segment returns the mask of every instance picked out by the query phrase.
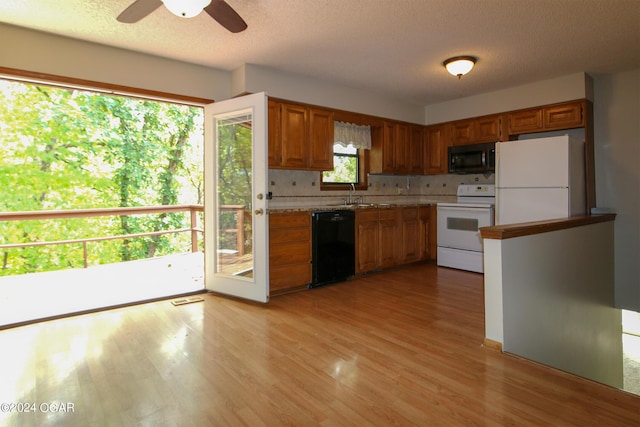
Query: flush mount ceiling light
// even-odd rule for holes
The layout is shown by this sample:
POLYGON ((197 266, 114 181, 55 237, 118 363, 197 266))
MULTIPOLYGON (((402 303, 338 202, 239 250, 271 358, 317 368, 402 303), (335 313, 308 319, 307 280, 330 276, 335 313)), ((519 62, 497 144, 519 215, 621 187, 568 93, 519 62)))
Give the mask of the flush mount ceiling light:
POLYGON ((211 0, 162 0, 166 8, 171 12, 177 16, 185 18, 191 18, 196 16, 207 6, 211 3, 211 0))
POLYGON ((463 75, 467 74, 473 67, 476 61, 476 58, 471 56, 456 56, 458 57, 449 58, 442 63, 449 73, 459 78, 463 75))

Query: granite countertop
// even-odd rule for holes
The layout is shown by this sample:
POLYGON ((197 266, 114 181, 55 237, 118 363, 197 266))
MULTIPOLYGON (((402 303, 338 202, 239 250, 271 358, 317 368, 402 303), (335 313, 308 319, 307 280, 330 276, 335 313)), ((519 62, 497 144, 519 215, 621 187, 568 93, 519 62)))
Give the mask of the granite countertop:
POLYGON ((440 202, 449 202, 457 200, 455 196, 434 196, 430 197, 425 197, 410 199, 405 199, 391 200, 383 202, 366 202, 354 204, 346 204, 334 201, 302 200, 278 201, 276 203, 270 202, 268 208, 268 212, 300 212, 324 210, 349 210, 364 209, 387 208, 401 207, 422 206, 433 206, 440 202))

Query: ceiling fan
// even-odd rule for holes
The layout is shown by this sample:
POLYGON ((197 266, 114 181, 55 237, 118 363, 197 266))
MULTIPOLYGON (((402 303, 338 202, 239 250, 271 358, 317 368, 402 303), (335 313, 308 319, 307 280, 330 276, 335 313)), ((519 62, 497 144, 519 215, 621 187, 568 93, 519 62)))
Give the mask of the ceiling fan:
POLYGON ((117 17, 118 21, 124 23, 133 23, 137 22, 151 13, 163 4, 174 14, 181 17, 188 18, 196 16, 203 10, 224 27, 231 32, 236 33, 243 31, 247 28, 247 24, 233 8, 223 0, 136 0, 131 4, 117 17))

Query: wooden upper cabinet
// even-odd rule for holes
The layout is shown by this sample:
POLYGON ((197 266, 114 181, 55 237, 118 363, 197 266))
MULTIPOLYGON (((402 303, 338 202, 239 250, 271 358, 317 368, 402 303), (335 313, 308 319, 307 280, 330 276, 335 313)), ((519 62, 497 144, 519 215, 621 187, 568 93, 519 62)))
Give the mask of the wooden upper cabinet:
POLYGON ((512 112, 508 114, 509 118, 508 132, 512 135, 516 135, 529 133, 585 127, 586 121, 584 112, 585 108, 585 101, 572 101, 572 102, 557 104, 530 109, 512 112))
POLYGON ((451 123, 451 141, 452 145, 464 145, 491 142, 496 142, 501 140, 503 134, 502 127, 502 116, 498 115, 486 116, 465 120, 457 121, 451 123))
POLYGON ((481 143, 502 141, 503 132, 502 131, 502 116, 498 115, 496 116, 485 116, 474 120, 474 142, 481 143))
POLYGON ((424 131, 424 149, 423 154, 424 170, 426 174, 446 174, 448 169, 447 166, 447 155, 448 146, 446 136, 447 128, 447 124, 442 124, 436 125, 427 126, 424 131))
POLYGON ((510 113, 508 117, 508 126, 509 134, 515 134, 530 133, 539 131, 543 129, 542 114, 542 109, 532 109, 530 110, 524 110, 510 113))
POLYGON ((409 172, 410 141, 410 126, 402 123, 397 123, 395 126, 395 141, 394 152, 395 150, 394 159, 395 162, 394 167, 394 173, 401 174, 405 174, 409 172))
POLYGON ((282 149, 280 133, 281 128, 280 123, 281 123, 280 116, 280 104, 277 102, 270 99, 268 101, 268 163, 269 167, 279 167, 282 163, 282 149))
POLYGON ((329 110, 314 108, 309 108, 309 138, 310 146, 308 162, 308 168, 315 170, 331 170, 334 168, 333 161, 334 130, 334 121, 333 112, 329 110))
POLYGON ((408 172, 413 175, 420 175, 424 173, 424 153, 425 149, 424 130, 423 126, 414 125, 410 127, 409 149, 408 168, 408 172))
POLYGON ((392 121, 384 121, 380 129, 372 128, 372 149, 370 155, 370 173, 409 174, 410 170, 412 146, 412 125, 404 123, 392 121))
POLYGON ((306 168, 307 162, 308 127, 307 122, 308 115, 306 107, 298 105, 282 103, 280 112, 281 120, 281 135, 282 161, 281 166, 291 168, 306 168))
POLYGON ((452 145, 463 145, 472 144, 475 142, 474 137, 474 124, 473 120, 465 120, 463 121, 456 121, 451 124, 451 141, 452 145))
POLYGON ((392 122, 385 122, 383 125, 382 154, 381 152, 382 163, 380 172, 385 173, 394 173, 395 167, 396 143, 396 124, 392 122))
POLYGON ((324 109, 291 103, 269 100, 269 128, 268 132, 269 142, 269 168, 312 170, 333 170, 333 144, 334 128, 333 111, 324 109))
POLYGON ((543 109, 544 123, 545 130, 563 129, 585 127, 584 102, 579 102, 577 103, 572 103, 547 107, 543 109))

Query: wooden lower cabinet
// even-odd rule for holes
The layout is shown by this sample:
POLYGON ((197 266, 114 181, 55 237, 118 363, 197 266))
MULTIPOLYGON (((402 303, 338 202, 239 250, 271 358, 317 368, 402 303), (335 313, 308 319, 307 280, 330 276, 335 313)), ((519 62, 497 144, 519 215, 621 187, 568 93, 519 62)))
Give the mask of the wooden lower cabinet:
POLYGON ((410 207, 371 209, 360 210, 356 211, 356 274, 419 261, 429 260, 435 258, 435 241, 431 241, 435 235, 435 225, 431 222, 431 218, 435 218, 435 206, 427 206, 421 207, 414 206, 410 207))
MULTIPOLYGON (((435 224, 436 210, 435 206, 394 207, 358 209, 355 217, 356 274, 368 272, 414 262, 435 259, 436 247, 435 224)), ((312 252, 311 212, 272 212, 269 216, 269 232, 270 294, 306 287, 312 280, 311 260, 312 252)))
POLYGON ((397 264, 398 233, 397 232, 398 227, 397 222, 399 210, 394 208, 386 208, 382 209, 369 209, 356 211, 356 273, 362 273, 378 269, 391 267, 397 264))
POLYGON ((271 294, 290 289, 303 287, 311 283, 311 258, 312 254, 311 249, 312 238, 311 233, 311 212, 277 213, 269 214, 269 264, 270 272, 269 277, 271 294))
POLYGON ((420 260, 435 260, 437 251, 437 209, 435 205, 431 206, 423 206, 419 207, 419 229, 420 251, 420 260))
POLYGON ((355 228, 356 232, 355 240, 356 250, 356 273, 361 273, 379 268, 380 264, 380 236, 379 213, 379 209, 368 209, 364 210, 356 210, 355 228))
POLYGON ((384 208, 379 210, 380 238, 380 268, 387 268, 396 265, 398 261, 398 216, 401 210, 394 208, 384 208))
POLYGON ((421 241, 421 226, 419 212, 419 207, 406 207, 400 209, 399 221, 399 234, 398 232, 400 252, 399 253, 400 258, 399 263, 403 264, 418 261, 422 258, 421 241))

